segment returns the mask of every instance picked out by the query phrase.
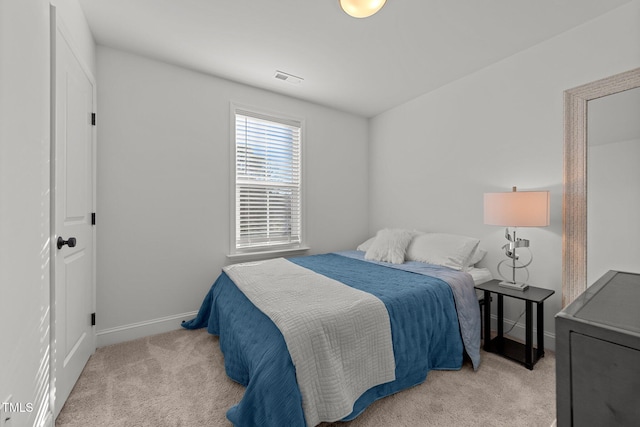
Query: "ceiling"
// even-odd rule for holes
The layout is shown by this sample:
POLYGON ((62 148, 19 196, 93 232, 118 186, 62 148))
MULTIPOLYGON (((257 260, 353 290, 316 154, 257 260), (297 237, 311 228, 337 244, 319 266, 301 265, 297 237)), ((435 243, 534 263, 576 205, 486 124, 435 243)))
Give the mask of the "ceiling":
POLYGON ((379 13, 367 19, 355 19, 342 12, 337 0, 79 0, 97 44, 116 48, 220 77, 339 109, 366 117, 371 117, 566 31, 630 1, 622 0, 389 0, 379 13), (304 80, 296 85, 275 78, 276 69, 300 77, 304 80))

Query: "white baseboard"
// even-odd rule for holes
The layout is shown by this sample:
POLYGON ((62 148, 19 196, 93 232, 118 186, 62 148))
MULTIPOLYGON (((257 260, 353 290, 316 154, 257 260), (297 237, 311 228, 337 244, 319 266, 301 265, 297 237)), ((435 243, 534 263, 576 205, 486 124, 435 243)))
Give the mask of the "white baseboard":
POLYGON ((97 343, 97 347, 101 347, 119 343, 174 330, 179 329, 182 321, 193 319, 197 314, 197 310, 192 312, 184 313, 121 326, 102 330, 96 332, 97 343))
MULTIPOLYGON (((524 323, 517 323, 509 333, 507 334, 524 342, 525 340, 526 328, 524 323)), ((544 349, 555 352, 555 334, 547 331, 544 331, 544 349)), ((509 319, 504 319, 504 326, 503 326, 505 334, 513 326, 515 322, 509 319)), ((497 330, 497 316, 491 313, 491 320, 492 330, 497 330)), ((534 323, 533 336, 534 347, 537 347, 536 338, 537 330, 534 323)))

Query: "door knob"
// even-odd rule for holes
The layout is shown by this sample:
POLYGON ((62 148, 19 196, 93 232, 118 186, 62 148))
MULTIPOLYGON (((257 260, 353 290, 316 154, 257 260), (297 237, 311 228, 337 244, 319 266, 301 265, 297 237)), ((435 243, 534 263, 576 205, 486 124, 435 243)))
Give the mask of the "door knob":
POLYGON ((70 247, 75 247, 76 245, 76 238, 72 237, 71 237, 67 240, 63 240, 63 238, 59 236, 57 240, 57 248, 60 249, 65 245, 67 245, 70 247))

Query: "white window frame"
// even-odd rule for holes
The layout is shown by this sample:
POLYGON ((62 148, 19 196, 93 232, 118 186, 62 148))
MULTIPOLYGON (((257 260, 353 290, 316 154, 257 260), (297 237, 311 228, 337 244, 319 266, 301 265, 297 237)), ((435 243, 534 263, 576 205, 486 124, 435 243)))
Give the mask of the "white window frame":
POLYGON ((229 258, 243 258, 254 259, 270 256, 286 255, 309 250, 305 243, 305 231, 306 215, 304 191, 304 175, 305 171, 304 158, 305 124, 303 118, 295 117, 280 113, 231 102, 230 107, 230 187, 229 195, 230 205, 230 219, 229 258), (282 124, 298 126, 300 130, 299 154, 300 158, 299 169, 300 219, 300 242, 296 243, 277 245, 264 245, 245 248, 238 248, 236 244, 236 233, 237 227, 236 223, 237 207, 236 192, 237 188, 236 175, 236 114, 251 116, 259 119, 282 123, 282 124))

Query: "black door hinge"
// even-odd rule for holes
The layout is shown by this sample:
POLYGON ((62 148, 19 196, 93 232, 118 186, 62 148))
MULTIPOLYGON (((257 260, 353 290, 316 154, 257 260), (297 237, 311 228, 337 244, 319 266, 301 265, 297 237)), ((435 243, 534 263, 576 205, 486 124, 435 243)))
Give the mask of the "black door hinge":
POLYGON ((96 225, 96 213, 94 212, 92 213, 91 214, 91 225, 96 225))
POLYGON ((96 314, 95 312, 91 314, 91 326, 95 326, 96 324, 96 314))
POLYGON ((91 113, 91 125, 96 126, 96 113, 91 113))

